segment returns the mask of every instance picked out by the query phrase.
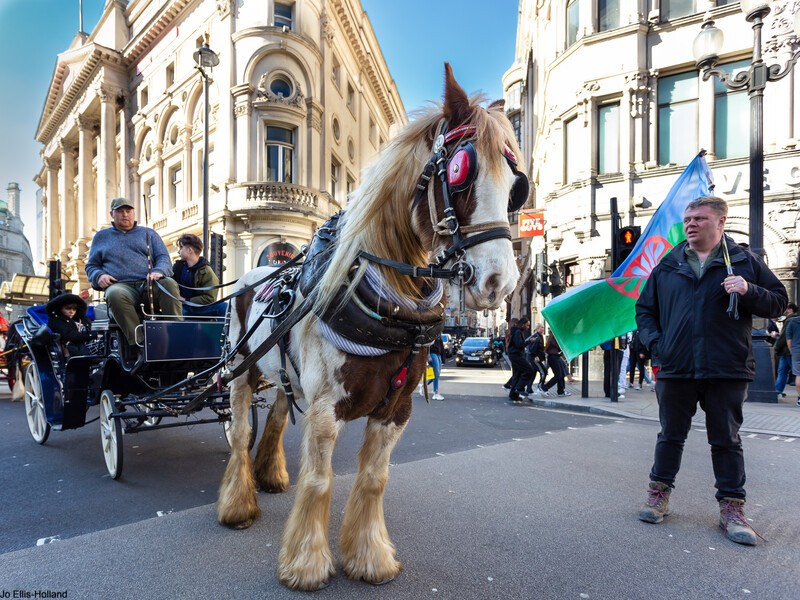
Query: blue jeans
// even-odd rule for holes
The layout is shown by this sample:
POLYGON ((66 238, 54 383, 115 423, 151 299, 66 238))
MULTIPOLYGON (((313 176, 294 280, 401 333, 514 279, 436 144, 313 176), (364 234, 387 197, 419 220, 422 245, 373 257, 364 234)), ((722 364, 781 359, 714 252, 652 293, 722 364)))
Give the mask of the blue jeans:
POLYGON ((745 465, 739 430, 743 420, 742 408, 747 391, 748 382, 743 380, 703 380, 658 378, 656 384, 661 430, 657 438, 654 462, 650 475, 650 480, 673 486, 680 467, 685 441, 691 428, 691 421, 699 404, 706 414, 706 427, 708 443, 711 447, 712 463, 717 491, 716 498, 745 498, 745 465))
POLYGON ((779 359, 777 373, 776 384, 775 388, 777 393, 783 393, 790 376, 792 365, 792 360, 791 355, 787 356, 779 356, 779 359))
POLYGON ((439 379, 442 363, 440 354, 430 354, 431 364, 433 368, 434 373, 433 386, 433 390, 434 394, 438 393, 439 385, 439 379))

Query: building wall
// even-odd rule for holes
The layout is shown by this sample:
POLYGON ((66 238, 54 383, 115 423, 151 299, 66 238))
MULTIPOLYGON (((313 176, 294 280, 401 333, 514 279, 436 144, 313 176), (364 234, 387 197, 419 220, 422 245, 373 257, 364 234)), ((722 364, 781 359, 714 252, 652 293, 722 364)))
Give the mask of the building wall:
POLYGON ((225 281, 251 270, 268 247, 280 242, 300 248, 326 219, 346 205, 347 192, 358 183, 359 173, 398 126, 406 122, 405 110, 359 0, 311 0, 248 2, 229 0, 107 0, 104 15, 91 35, 79 35, 60 57, 36 135, 43 146, 43 169, 37 176, 44 204, 43 257, 60 257, 79 288, 88 286, 83 270, 93 231, 108 225, 110 200, 120 195, 135 202, 138 220, 156 229, 173 252, 175 240, 184 232, 202 233, 205 88, 192 56, 204 41, 218 54, 219 64, 209 76, 208 203, 210 231, 223 235, 227 243, 225 281), (291 167, 289 176, 278 181, 267 171, 268 138, 281 127, 280 135, 291 132, 291 167))
MULTIPOLYGON (((574 42, 569 39, 569 8, 565 0, 538 2, 522 0, 515 61, 503 79, 507 98, 519 96, 518 107, 522 115, 522 138, 535 191, 533 205, 546 213, 546 238, 543 247, 546 264, 555 263, 569 286, 609 275, 611 238, 610 199, 616 196, 623 223, 645 226, 681 172, 696 153, 705 148, 716 186, 714 193, 726 199, 730 206, 727 231, 740 242, 748 241, 748 164, 749 107, 746 93, 736 97, 718 95, 723 89, 712 80, 703 81, 695 66, 691 44, 700 30, 706 5, 698 1, 696 11, 682 16, 668 15, 666 2, 661 8, 656 0, 619 0, 618 23, 606 31, 599 30, 598 2, 577 0, 579 17, 574 42), (600 118, 614 111, 607 106, 617 105, 618 125, 602 128, 617 137, 615 158, 600 149, 600 118), (670 77, 685 73, 692 98, 681 105, 670 91, 670 77), (690 116, 667 132, 666 120, 685 108, 690 116), (682 151, 666 154, 662 147, 668 140, 682 151), (615 169, 600 169, 605 164, 617 162, 615 169)), ((797 299, 797 267, 800 170, 800 154, 797 149, 799 114, 794 75, 768 84, 765 93, 764 244, 769 265, 784 282, 793 301, 797 299)), ((753 34, 737 3, 718 5, 709 12, 726 37, 719 65, 751 60, 753 34)), ((799 44, 790 26, 796 2, 775 2, 763 30, 765 62, 783 64, 799 44)), ((536 294, 533 300, 533 318, 550 297, 536 294)))

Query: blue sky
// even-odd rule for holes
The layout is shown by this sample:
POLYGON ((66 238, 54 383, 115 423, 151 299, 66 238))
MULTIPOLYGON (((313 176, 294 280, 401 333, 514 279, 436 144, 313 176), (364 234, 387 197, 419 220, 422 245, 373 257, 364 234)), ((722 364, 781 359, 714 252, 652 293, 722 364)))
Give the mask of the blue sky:
MULTIPOLYGON (((361 0, 363 8, 368 14, 383 53, 407 111, 411 112, 429 100, 440 99, 443 87, 443 62, 451 62, 457 79, 468 92, 483 91, 492 99, 502 97, 502 75, 512 65, 514 58, 518 4, 518 0, 494 0, 490 3, 476 0, 361 0)), ((8 182, 17 181, 21 188, 25 231, 34 246, 35 222, 34 204, 36 187, 32 179, 41 167, 40 144, 33 139, 58 54, 66 50, 79 28, 79 0, 0 0, 0 133, 0 197, 5 198, 8 182)), ((91 31, 100 17, 105 0, 83 0, 84 31, 91 31)))

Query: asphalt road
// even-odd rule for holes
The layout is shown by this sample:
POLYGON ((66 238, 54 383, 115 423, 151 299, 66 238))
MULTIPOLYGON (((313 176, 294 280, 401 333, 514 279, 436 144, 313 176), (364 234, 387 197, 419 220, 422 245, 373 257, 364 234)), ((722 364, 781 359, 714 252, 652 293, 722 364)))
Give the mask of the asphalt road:
MULTIPOLYGON (((502 399, 447 395, 447 401, 428 405, 417 398, 410 427, 395 453, 384 503, 388 528, 406 570, 393 582, 379 588, 337 576, 318 597, 402 599, 533 599, 744 598, 795 599, 800 597, 800 522, 796 510, 797 482, 800 477, 800 445, 775 436, 744 437, 748 469, 748 516, 767 541, 752 549, 726 541, 718 527, 709 452, 702 429, 691 432, 673 502, 673 514, 661 525, 642 524, 635 516, 643 497, 657 429, 651 422, 568 414, 506 404, 502 399)), ((97 431, 54 432, 44 448, 25 440, 18 406, 0 402, 0 498, 3 508, 0 596, 13 590, 67 592, 69 598, 297 598, 277 582, 275 568, 282 527, 295 493, 258 496, 264 515, 250 530, 233 532, 216 524, 212 502, 227 452, 216 426, 152 433, 126 439, 126 468, 120 483, 105 478, 97 431), (33 547, 36 538, 60 533, 56 542, 33 547), (156 518, 155 511, 172 507, 174 512, 156 518)), ((351 483, 361 426, 349 425, 337 448, 331 522, 332 549, 337 552, 336 536, 351 483)), ((299 429, 289 431, 290 474, 296 474, 295 448, 299 429)))

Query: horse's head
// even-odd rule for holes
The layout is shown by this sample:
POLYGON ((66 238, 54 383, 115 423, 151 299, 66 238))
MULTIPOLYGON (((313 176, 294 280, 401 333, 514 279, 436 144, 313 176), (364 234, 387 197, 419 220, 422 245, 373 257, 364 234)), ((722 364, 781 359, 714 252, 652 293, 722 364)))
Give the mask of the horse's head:
POLYGON ((478 310, 497 308, 515 288, 519 275, 513 253, 507 213, 518 210, 528 197, 528 179, 516 166, 521 154, 516 144, 513 129, 504 114, 502 102, 496 102, 485 109, 470 99, 455 80, 449 65, 445 65, 445 87, 443 111, 430 130, 432 141, 432 155, 420 180, 417 194, 412 205, 412 226, 426 247, 431 249, 433 262, 438 266, 457 270, 461 273, 451 281, 454 288, 464 283, 467 307, 478 310))

